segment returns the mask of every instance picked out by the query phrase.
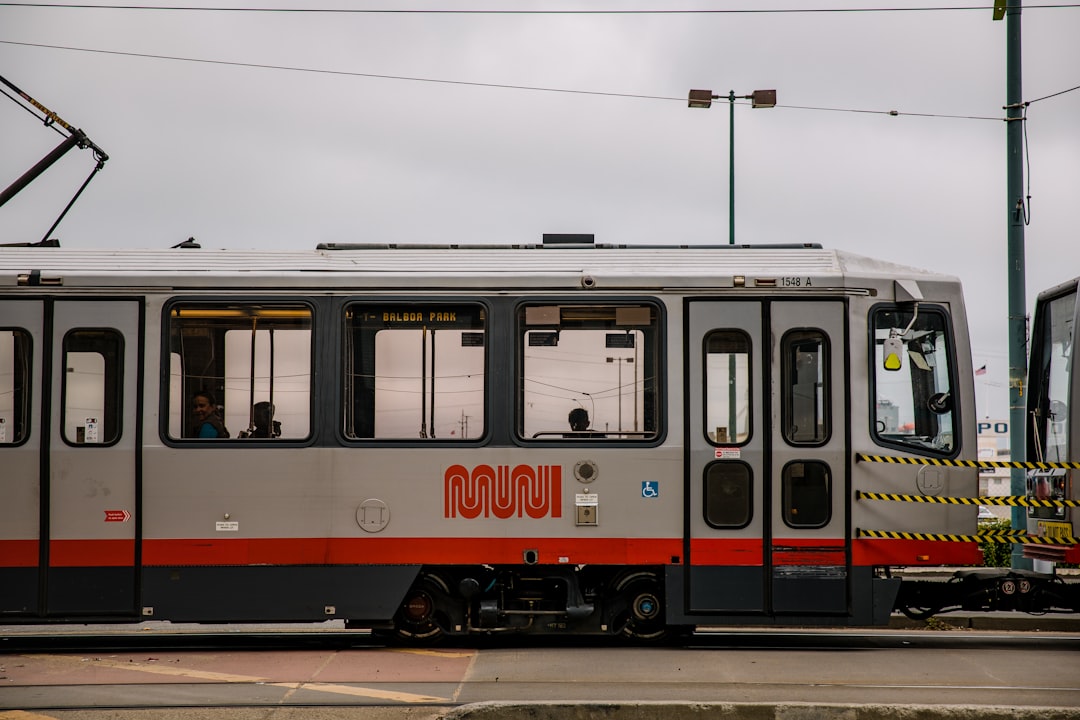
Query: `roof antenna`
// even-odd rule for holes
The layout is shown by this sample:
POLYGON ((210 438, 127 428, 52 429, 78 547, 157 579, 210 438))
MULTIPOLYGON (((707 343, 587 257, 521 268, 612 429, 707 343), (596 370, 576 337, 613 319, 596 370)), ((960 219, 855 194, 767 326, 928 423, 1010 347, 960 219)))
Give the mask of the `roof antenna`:
POLYGON ((201 245, 192 237, 189 237, 188 239, 171 247, 171 249, 200 249, 201 245))

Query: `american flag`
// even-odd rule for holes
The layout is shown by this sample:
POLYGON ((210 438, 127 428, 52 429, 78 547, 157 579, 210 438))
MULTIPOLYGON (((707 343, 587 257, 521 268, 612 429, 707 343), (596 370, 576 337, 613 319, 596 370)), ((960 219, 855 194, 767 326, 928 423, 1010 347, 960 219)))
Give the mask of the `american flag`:
POLYGON ((975 374, 976 376, 985 375, 987 370, 987 366, 985 364, 979 368, 975 370, 975 374))

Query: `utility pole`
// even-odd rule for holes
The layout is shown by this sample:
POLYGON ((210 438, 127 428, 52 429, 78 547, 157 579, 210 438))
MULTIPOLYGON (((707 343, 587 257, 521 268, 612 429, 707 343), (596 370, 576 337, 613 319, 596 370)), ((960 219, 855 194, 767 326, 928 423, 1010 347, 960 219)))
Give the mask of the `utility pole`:
MULTIPOLYGON (((1007 84, 1006 105, 1007 153, 1007 196, 1008 229, 1007 248, 1009 364, 1010 450, 1012 461, 1026 460, 1025 382, 1027 373, 1025 252, 1024 235, 1027 210, 1023 193, 1023 154, 1022 137, 1024 118, 1024 105, 1022 96, 1021 47, 1021 22, 1022 0, 999 0, 995 5, 995 18, 999 17, 1000 6, 1004 4, 1007 40, 1007 84)), ((1026 471, 1019 468, 1012 468, 1010 482, 1010 495, 1021 496, 1026 495, 1026 471)), ((1010 566, 1014 569, 1031 569, 1031 560, 1023 558, 1022 545, 1013 544, 1010 566)), ((1012 530, 1027 530, 1026 508, 1014 506, 1011 511, 1012 530)))

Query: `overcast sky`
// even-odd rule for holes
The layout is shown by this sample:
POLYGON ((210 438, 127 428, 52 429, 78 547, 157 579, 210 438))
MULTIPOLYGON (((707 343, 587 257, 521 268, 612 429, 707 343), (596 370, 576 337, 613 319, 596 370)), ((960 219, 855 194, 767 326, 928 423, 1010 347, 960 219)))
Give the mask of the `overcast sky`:
MULTIPOLYGON (((313 248, 319 242, 534 243, 546 232, 592 232, 601 243, 726 243, 728 239, 728 108, 726 99, 707 111, 687 108, 690 88, 745 95, 756 89, 777 89, 778 108, 736 107, 736 243, 810 242, 957 275, 964 281, 977 363, 989 366, 977 387, 980 416, 1007 417, 1006 152, 1006 22, 993 22, 989 2, 835 0, 542 2, 270 0, 255 3, 202 1, 174 6, 332 9, 747 10, 757 12, 534 14, 359 13, 49 8, 0 3, 0 74, 89 137, 111 157, 53 235, 70 248, 168 247, 193 235, 206 248, 313 248), (855 12, 759 12, 766 9, 859 9, 855 12)), ((1080 92, 1080 58, 1080 7, 1035 7, 1023 11, 1023 98, 1029 101, 1030 225, 1026 228, 1028 312, 1038 290, 1080 274, 1080 92)), ((74 151, 0 210, 0 242, 38 241, 93 168, 90 151, 74 151)), ((11 183, 63 139, 15 103, 0 96, 0 189, 11 183)))

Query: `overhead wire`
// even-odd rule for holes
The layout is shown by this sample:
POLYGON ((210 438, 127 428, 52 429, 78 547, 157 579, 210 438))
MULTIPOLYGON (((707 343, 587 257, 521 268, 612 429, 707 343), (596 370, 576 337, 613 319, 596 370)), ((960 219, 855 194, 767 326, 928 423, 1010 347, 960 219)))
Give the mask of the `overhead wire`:
MULTIPOLYGON (((985 11, 993 10, 993 5, 900 7, 894 6, 851 8, 816 8, 652 9, 501 9, 359 8, 260 7, 216 6, 137 5, 64 3, 0 2, 0 6, 51 9, 82 9, 251 13, 346 14, 449 15, 652 15, 831 14, 934 12, 985 11)), ((1025 5, 1023 10, 1073 8, 1080 7, 1077 3, 1059 4, 1025 5)))
POLYGON ((600 96, 663 100, 686 100, 682 98, 636 94, 578 90, 558 88, 428 78, 327 69, 245 62, 207 59, 146 53, 141 53, 5 40, 0 40, 0 44, 63 50, 122 56, 228 66, 357 77, 467 86, 600 96))
POLYGON ((1057 92, 1053 93, 1049 95, 1031 100, 1026 102, 1027 105, 1037 102, 1055 97, 1069 93, 1078 90, 1080 90, 1080 86, 1076 86, 1071 88, 1057 92))
MULTIPOLYGON (((486 88, 634 99, 686 102, 686 97, 665 96, 634 93, 623 93, 513 84, 493 83, 359 72, 342 70, 199 58, 149 53, 143 53, 7 40, 0 39, 0 44, 119 56, 225 66, 331 75, 486 88)), ((777 104, 777 108, 830 112, 950 119, 981 120, 1001 121, 1002 117, 906 112, 895 110, 880 110, 777 104)), ((1038 100, 1046 99, 1064 93, 1056 93, 1038 100)), ((735 104, 748 104, 744 101, 735 104)))

